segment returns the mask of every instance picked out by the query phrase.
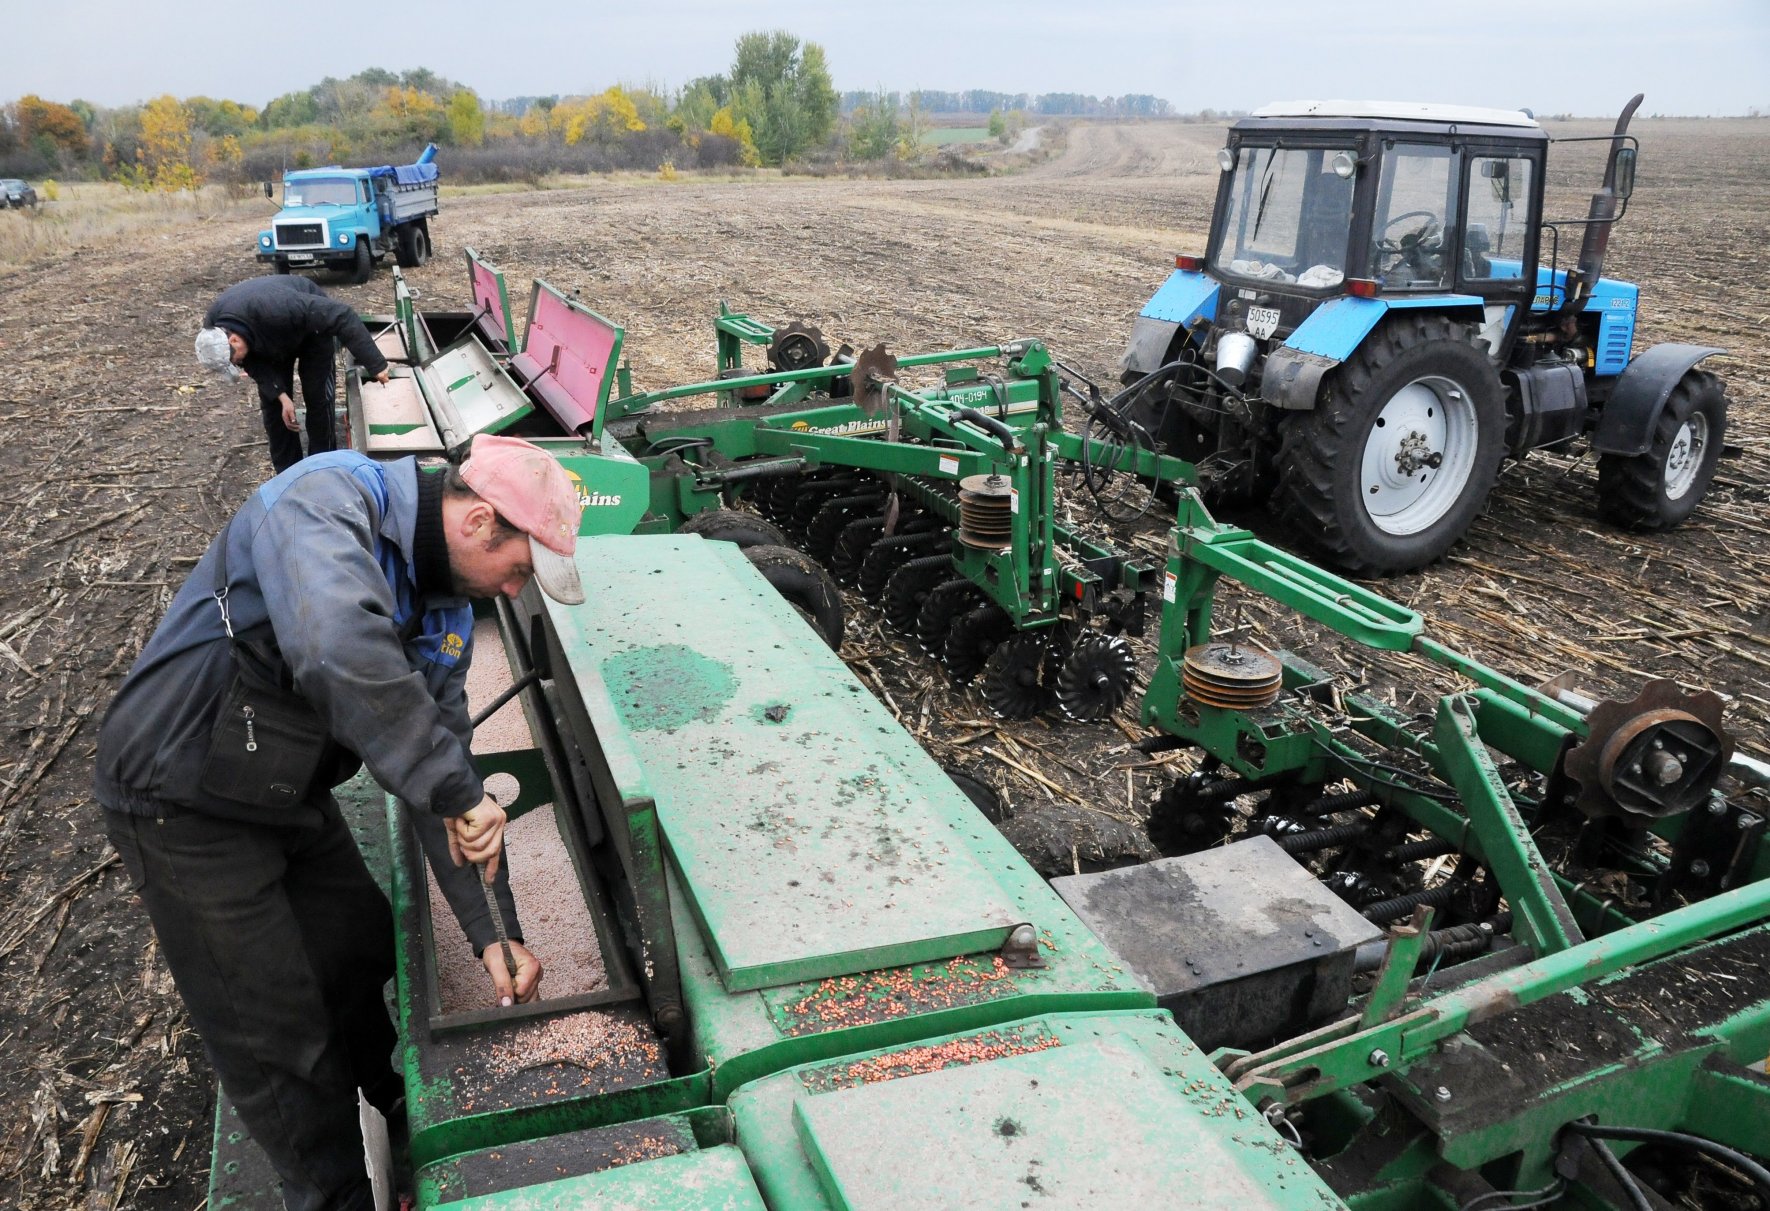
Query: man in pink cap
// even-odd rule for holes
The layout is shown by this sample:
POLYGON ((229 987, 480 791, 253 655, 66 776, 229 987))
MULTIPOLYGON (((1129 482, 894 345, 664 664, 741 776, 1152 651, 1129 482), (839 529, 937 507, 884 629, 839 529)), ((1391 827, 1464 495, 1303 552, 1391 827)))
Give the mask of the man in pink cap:
POLYGON ((471 730, 463 683, 473 650, 471 598, 519 594, 530 580, 565 604, 584 600, 574 558, 580 509, 573 481, 545 451, 517 439, 481 435, 460 468, 420 468, 412 458, 381 464, 351 451, 316 455, 281 473, 252 495, 192 571, 111 704, 98 739, 95 787, 109 834, 149 915, 172 974, 228 1096, 280 1175, 290 1211, 371 1206, 358 1123, 358 1093, 390 1117, 402 1113, 403 1084, 389 1065, 395 1038, 382 991, 394 968, 392 914, 356 847, 331 790, 361 766, 408 807, 439 884, 488 972, 494 1000, 506 1005, 535 998, 542 965, 524 946, 501 855, 505 813, 486 793, 470 755, 471 730), (513 980, 501 957, 479 879, 481 866, 501 905, 519 967, 513 980))

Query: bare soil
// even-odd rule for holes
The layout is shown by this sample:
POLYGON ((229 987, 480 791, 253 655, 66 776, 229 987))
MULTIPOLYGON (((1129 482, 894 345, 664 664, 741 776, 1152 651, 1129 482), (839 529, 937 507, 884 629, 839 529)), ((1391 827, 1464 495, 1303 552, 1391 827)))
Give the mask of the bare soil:
MULTIPOLYGON (((89 771, 99 719, 120 678, 207 540, 270 470, 252 394, 201 378, 190 343, 206 305, 225 286, 259 270, 248 254, 265 214, 245 206, 188 227, 133 232, 0 278, 0 688, 0 1098, 0 1201, 21 1208, 131 1206, 195 1211, 207 1187, 212 1078, 97 819, 89 771)), ((635 382, 643 388, 708 376, 714 362, 709 320, 721 300, 770 322, 803 318, 860 348, 882 340, 898 353, 1039 336, 1067 362, 1109 385, 1132 318, 1181 250, 1202 250, 1221 134, 1215 127, 1150 124, 1073 127, 1062 155, 1012 176, 952 181, 611 182, 569 192, 486 194, 449 199, 434 232, 440 258, 408 275, 430 308, 465 305, 461 249, 469 245, 507 270, 514 294, 539 275, 626 325, 635 382)), ((1770 633, 1764 606, 1770 595, 1770 349, 1762 332, 1770 319, 1770 121, 1642 121, 1639 190, 1611 243, 1607 272, 1643 287, 1641 346, 1668 340, 1720 345, 1732 403, 1731 447, 1709 501, 1690 524, 1668 535, 1620 534, 1597 520, 1590 456, 1535 457, 1506 469, 1487 515, 1447 561, 1385 589, 1427 615, 1435 635, 1526 681, 1577 669, 1589 693, 1630 698, 1648 676, 1668 676, 1731 694, 1730 724, 1743 745, 1762 752, 1770 725, 1770 633)), ((1107 725, 1001 724, 883 630, 876 610, 852 599, 846 658, 938 756, 1000 787, 1015 814, 1059 803, 1133 823, 1178 762, 1140 757, 1134 708, 1107 725)), ((1331 669, 1367 670, 1367 654, 1326 642, 1273 608, 1249 603, 1258 638, 1305 649, 1331 669)), ((1555 213, 1579 216, 1598 175, 1598 149, 1557 147, 1551 181, 1555 213)), ((1369 671, 1373 685, 1404 702, 1450 683, 1406 658, 1369 671)), ((362 288, 324 282, 366 312, 389 307, 386 271, 362 288)), ((1159 552, 1160 522, 1123 539, 1159 552)), ((1257 514, 1248 520, 1268 538, 1290 540, 1257 514)), ((1557 135, 1604 133, 1592 123, 1557 135)))

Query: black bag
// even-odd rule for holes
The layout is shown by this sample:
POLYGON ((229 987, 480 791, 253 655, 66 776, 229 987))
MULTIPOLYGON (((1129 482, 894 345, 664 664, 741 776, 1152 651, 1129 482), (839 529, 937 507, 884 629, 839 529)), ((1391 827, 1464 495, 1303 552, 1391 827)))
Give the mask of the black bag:
POLYGON ((199 786, 208 795, 263 809, 289 808, 306 800, 316 790, 329 789, 354 773, 359 763, 354 755, 334 742, 316 711, 295 689, 277 650, 269 623, 235 635, 228 612, 227 532, 223 532, 214 593, 234 658, 235 672, 212 729, 209 747, 199 786))

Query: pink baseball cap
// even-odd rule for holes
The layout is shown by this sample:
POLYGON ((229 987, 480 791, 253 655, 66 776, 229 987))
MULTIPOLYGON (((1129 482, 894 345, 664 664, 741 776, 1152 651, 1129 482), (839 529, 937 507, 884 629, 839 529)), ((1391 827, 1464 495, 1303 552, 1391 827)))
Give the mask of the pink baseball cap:
POLYGON ((581 511, 578 491, 560 463, 543 449, 521 439, 483 434, 474 438, 468 459, 460 465, 461 479, 510 523, 528 535, 535 579, 546 595, 563 604, 578 604, 586 600, 574 556, 581 511))

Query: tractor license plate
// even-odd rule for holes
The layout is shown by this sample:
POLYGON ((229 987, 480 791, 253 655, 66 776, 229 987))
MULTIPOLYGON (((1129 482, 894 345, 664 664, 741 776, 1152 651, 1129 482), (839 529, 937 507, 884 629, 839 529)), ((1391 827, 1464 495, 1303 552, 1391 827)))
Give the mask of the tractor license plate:
POLYGON ((298 261, 302 262, 311 261, 315 258, 313 253, 290 253, 286 255, 291 262, 298 261))
POLYGON ((1247 329, 1249 334, 1258 339, 1268 339, 1274 334, 1280 319, 1280 312, 1277 308, 1249 307, 1247 314, 1247 329))

